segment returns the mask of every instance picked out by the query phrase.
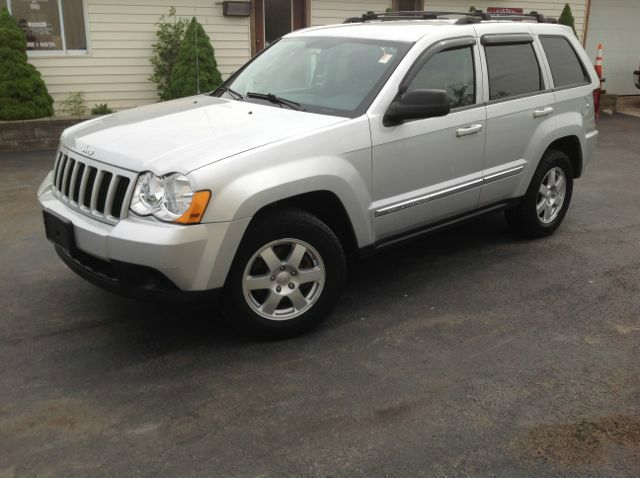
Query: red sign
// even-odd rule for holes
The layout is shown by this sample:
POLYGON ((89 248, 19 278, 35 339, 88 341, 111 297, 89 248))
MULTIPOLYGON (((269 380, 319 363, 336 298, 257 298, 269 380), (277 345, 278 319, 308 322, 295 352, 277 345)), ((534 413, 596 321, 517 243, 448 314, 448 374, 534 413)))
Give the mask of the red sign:
POLYGON ((523 8, 519 8, 499 7, 488 7, 487 10, 488 13, 507 14, 522 14, 523 12, 523 8))

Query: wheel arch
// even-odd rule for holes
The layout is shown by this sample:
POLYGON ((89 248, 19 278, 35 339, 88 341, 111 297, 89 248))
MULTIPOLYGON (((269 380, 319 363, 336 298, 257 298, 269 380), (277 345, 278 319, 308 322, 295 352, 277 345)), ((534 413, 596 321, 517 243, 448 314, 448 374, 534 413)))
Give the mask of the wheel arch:
POLYGON ((263 215, 274 209, 282 207, 289 207, 303 210, 317 217, 331 228, 338 237, 343 245, 346 253, 350 256, 356 253, 359 247, 355 230, 350 217, 345 206, 341 200, 334 192, 325 189, 311 191, 294 195, 277 200, 265 205, 259 209, 253 217, 252 222, 263 215))
POLYGON ((556 139, 549 144, 545 150, 545 152, 551 149, 562 151, 564 153, 568 156, 571 162, 573 171, 573 178, 580 178, 582 174, 583 164, 583 160, 582 145, 577 135, 568 135, 556 139))

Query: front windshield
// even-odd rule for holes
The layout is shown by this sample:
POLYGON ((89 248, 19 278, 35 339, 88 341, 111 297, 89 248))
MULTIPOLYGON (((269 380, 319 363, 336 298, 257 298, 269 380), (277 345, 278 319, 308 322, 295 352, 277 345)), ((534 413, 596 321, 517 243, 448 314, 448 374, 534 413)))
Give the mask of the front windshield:
POLYGON ((296 37, 282 39, 268 49, 227 82, 215 93, 219 96, 236 100, 250 101, 281 107, 293 107, 297 106, 263 98, 252 97, 255 93, 272 95, 299 104, 299 109, 317 113, 352 117, 363 113, 410 47, 409 43, 329 37, 296 37))

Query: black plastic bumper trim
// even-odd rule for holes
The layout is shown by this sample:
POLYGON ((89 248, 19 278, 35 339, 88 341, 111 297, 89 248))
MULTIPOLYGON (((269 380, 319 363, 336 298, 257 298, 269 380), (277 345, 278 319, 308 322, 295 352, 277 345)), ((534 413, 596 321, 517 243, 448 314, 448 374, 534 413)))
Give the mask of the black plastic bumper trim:
POLYGON ((78 275, 91 283, 108 291, 125 297, 155 302, 172 303, 184 303, 215 299, 219 293, 221 289, 214 289, 202 291, 185 291, 180 289, 161 272, 149 267, 118 261, 106 261, 76 249, 72 257, 69 253, 59 246, 55 246, 56 253, 68 267, 78 275))

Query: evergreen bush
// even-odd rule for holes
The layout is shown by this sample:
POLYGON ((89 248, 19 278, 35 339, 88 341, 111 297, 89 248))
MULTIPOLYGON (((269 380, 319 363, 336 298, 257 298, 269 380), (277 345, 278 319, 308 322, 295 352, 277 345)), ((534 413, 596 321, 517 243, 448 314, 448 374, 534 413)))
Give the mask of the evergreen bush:
POLYGON ((222 78, 217 66, 213 48, 209 38, 202 27, 194 17, 191 21, 187 29, 167 86, 167 99, 174 99, 194 95, 200 92, 212 91, 222 83, 222 78))
POLYGON ((27 62, 26 45, 24 34, 6 8, 1 8, 0 13, 0 120, 16 120, 40 118, 53 115, 53 101, 40 74, 35 67, 27 62))
POLYGON ((569 3, 566 3, 558 20, 558 24, 559 23, 563 25, 570 26, 575 34, 577 35, 575 28, 575 20, 570 7, 569 3))
POLYGON ((153 74, 148 80, 157 83, 157 90, 159 99, 163 101, 170 99, 167 95, 167 85, 183 40, 185 32, 189 22, 185 19, 178 19, 176 15, 176 9, 172 5, 167 16, 162 15, 159 22, 155 25, 159 28, 156 32, 157 43, 153 44, 154 55, 150 60, 154 68, 153 74))

